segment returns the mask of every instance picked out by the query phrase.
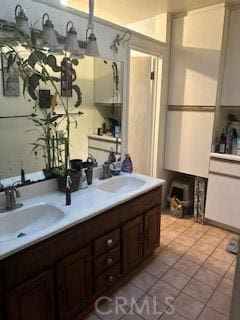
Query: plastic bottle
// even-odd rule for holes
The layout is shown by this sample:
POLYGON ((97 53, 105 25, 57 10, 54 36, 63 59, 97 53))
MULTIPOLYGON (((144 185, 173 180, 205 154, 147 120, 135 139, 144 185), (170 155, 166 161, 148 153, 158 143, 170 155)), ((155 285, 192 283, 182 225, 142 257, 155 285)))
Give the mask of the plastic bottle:
POLYGON ((219 153, 224 154, 226 153, 226 139, 227 141, 226 136, 224 130, 224 128, 220 138, 219 149, 219 153))
POLYGON ((108 157, 108 161, 109 163, 113 163, 116 162, 116 157, 113 150, 111 148, 111 150, 108 157))
POLYGON ((85 169, 81 169, 81 173, 80 184, 80 189, 84 189, 88 188, 87 176, 86 175, 85 169))
POLYGON ((125 158, 122 163, 121 168, 122 172, 128 173, 132 173, 133 171, 133 166, 131 158, 129 154, 127 154, 126 153, 125 158))
POLYGON ((237 155, 238 143, 238 136, 237 131, 234 127, 233 129, 232 134, 232 154, 237 155))

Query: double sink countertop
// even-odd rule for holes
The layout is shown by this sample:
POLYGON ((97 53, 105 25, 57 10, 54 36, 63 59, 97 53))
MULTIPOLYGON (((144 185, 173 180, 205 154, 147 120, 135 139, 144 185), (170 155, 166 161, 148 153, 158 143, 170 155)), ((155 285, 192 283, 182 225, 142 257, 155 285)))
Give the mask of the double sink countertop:
MULTIPOLYGON (((94 179, 93 184, 86 189, 75 192, 71 194, 71 206, 65 206, 66 195, 57 190, 56 182, 44 182, 51 183, 51 188, 42 186, 38 183, 37 189, 43 189, 40 194, 32 193, 32 190, 24 195, 22 199, 18 197, 17 201, 23 203, 23 208, 5 213, 0 213, 0 260, 45 239, 71 227, 87 220, 105 211, 136 197, 164 184, 164 180, 138 174, 133 173, 131 174, 125 174, 105 180, 94 179), (31 225, 27 227, 30 232, 22 237, 13 236, 11 240, 1 240, 1 232, 7 232, 1 228, 1 223, 4 224, 8 218, 11 219, 11 215, 14 215, 14 221, 21 219, 21 214, 25 209, 25 217, 28 213, 31 220, 31 212, 35 211, 34 216, 38 215, 37 210, 39 211, 39 218, 41 214, 41 207, 43 211, 45 207, 54 208, 62 213, 62 217, 54 222, 50 225, 45 226, 40 230, 31 233, 31 225)), ((34 184, 31 188, 35 188, 34 184)), ((17 230, 21 233, 21 229, 17 230)))

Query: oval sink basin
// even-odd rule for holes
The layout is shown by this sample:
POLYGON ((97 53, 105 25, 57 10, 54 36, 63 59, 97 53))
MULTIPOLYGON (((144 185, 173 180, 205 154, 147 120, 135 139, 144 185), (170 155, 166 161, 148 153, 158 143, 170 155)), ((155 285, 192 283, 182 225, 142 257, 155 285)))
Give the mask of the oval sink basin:
POLYGON ((123 176, 119 176, 121 177, 112 178, 109 180, 103 182, 97 187, 101 190, 113 193, 125 193, 136 190, 141 187, 145 184, 145 181, 141 179, 135 177, 123 176))
POLYGON ((65 216, 65 213, 56 207, 52 205, 48 204, 39 204, 33 206, 23 207, 20 209, 5 213, 6 214, 0 214, 0 242, 16 240, 16 239, 38 232, 51 226, 57 222, 65 216))

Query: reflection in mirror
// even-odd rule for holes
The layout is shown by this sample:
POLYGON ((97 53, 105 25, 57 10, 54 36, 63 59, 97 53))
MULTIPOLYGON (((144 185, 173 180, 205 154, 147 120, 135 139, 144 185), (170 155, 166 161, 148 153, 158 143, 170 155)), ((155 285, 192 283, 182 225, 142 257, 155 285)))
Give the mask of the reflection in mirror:
MULTIPOLYGON (((69 100, 71 120, 70 141, 70 159, 79 159, 86 161, 89 157, 100 165, 108 159, 110 151, 114 151, 118 160, 121 153, 121 132, 123 71, 122 63, 99 58, 86 57, 77 61, 74 59, 72 66, 73 70, 71 83, 66 83, 65 75, 68 70, 64 69, 63 56, 57 55, 54 69, 48 68, 51 75, 59 79, 57 86, 63 98, 69 100), (69 97, 66 97, 66 85, 71 86, 69 97)), ((17 79, 11 70, 6 75, 6 69, 2 60, 0 83, 0 166, 1 185, 6 186, 21 180, 21 170, 25 172, 25 180, 38 181, 45 177, 42 171, 45 166, 46 159, 40 149, 33 151, 35 141, 41 136, 38 129, 34 124, 34 117, 30 117, 31 114, 37 114, 39 119, 42 112, 49 111, 55 92, 40 80, 32 89, 32 94, 28 92, 23 96, 22 90, 23 84, 21 78, 17 79), (35 93, 42 104, 42 109, 36 110, 33 97, 35 93), (6 95, 6 84, 8 89, 6 95)), ((66 126, 66 122, 61 116, 57 119, 58 123, 57 132, 60 137, 66 126)), ((58 100, 54 111, 57 116, 64 113, 62 104, 58 100)))

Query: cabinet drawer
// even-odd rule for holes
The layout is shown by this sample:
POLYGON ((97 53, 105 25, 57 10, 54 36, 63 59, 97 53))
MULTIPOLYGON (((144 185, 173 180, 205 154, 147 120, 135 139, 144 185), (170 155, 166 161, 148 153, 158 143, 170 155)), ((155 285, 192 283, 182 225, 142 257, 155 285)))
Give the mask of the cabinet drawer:
POLYGON ((224 174, 222 175, 227 175, 231 176, 240 177, 240 162, 229 161, 220 159, 212 159, 210 162, 210 172, 215 173, 224 174))
POLYGON ((101 256, 94 261, 94 272, 95 276, 97 276, 111 267, 120 261, 120 246, 117 246, 117 247, 106 253, 101 256))
POLYGON ((101 254, 111 249, 120 243, 120 229, 117 229, 99 238, 94 241, 94 255, 96 256, 101 254))
POLYGON ((240 186, 240 179, 216 174, 210 174, 209 177, 207 195, 206 207, 205 214, 206 218, 216 222, 227 226, 233 228, 240 230, 239 207, 238 202, 240 186))
POLYGON ((116 282, 120 276, 120 264, 118 264, 103 274, 96 278, 95 283, 95 293, 98 293, 102 291, 116 282))
MULTIPOLYGON (((115 151, 117 146, 116 142, 112 141, 106 141, 94 139, 89 138, 88 141, 88 147, 91 148, 98 149, 109 152, 113 149, 115 151)), ((118 143, 118 152, 121 152, 121 145, 122 144, 118 143)))

